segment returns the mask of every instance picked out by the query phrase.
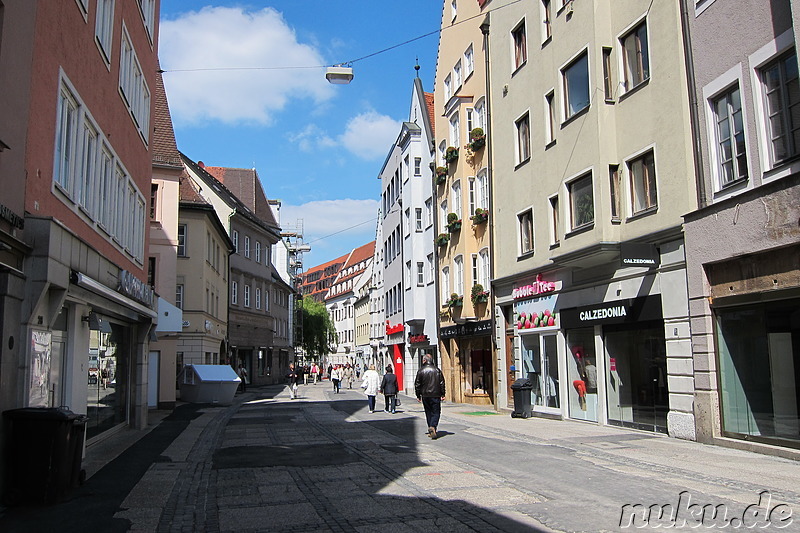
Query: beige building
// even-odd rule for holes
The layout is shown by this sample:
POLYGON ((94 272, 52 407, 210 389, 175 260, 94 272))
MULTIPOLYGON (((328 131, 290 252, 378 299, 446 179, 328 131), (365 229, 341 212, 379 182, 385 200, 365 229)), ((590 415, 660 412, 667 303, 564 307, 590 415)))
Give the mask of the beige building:
POLYGON ((624 0, 585 2, 542 0, 493 9, 495 2, 484 2, 489 24, 492 171, 493 291, 498 309, 499 405, 512 405, 511 383, 518 378, 530 378, 533 413, 670 433, 679 437, 694 439, 693 380, 689 326, 682 216, 696 207, 687 84, 679 3, 624 0))
POLYGON ((225 364, 228 351, 226 341, 227 335, 229 255, 234 251, 234 247, 214 209, 199 193, 193 181, 185 173, 180 181, 180 194, 176 280, 176 294, 183 312, 183 327, 178 339, 177 365, 181 366, 188 364, 225 364))
POLYGON ((494 391, 495 376, 491 342, 491 307, 488 296, 490 281, 489 237, 487 217, 489 205, 486 136, 486 80, 483 37, 480 30, 480 7, 476 1, 444 1, 434 92, 435 143, 436 147, 434 201, 440 312, 439 346, 440 365, 446 377, 447 397, 451 401, 481 404, 495 404, 494 391))

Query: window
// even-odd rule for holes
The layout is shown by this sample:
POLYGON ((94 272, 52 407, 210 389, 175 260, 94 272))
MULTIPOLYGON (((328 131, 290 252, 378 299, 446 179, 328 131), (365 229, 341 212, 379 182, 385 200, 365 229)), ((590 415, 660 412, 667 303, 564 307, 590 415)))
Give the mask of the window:
POLYGON ((245 235, 244 240, 244 256, 247 258, 251 257, 250 256, 250 237, 245 235))
POLYGON ((571 182, 567 185, 570 201, 571 229, 573 230, 588 226, 594 222, 594 207, 592 175, 588 174, 571 182))
POLYGON ((456 113, 451 117, 449 122, 450 126, 450 146, 458 148, 460 145, 460 130, 459 115, 456 113))
POLYGON ((176 284, 176 292, 175 297, 176 307, 182 310, 184 307, 184 284, 176 284))
POLYGON ((476 206, 485 210, 489 208, 488 201, 489 197, 487 172, 484 168, 478 174, 476 178, 476 206))
POLYGON ((628 162, 628 169, 630 176, 630 183, 632 206, 633 215, 657 206, 657 200, 655 174, 654 157, 653 152, 651 151, 644 155, 628 162))
POLYGON ((152 43, 154 32, 155 6, 155 0, 137 0, 138 2, 144 25, 147 30, 149 39, 152 43))
POLYGON ((255 261, 258 263, 262 262, 261 261, 261 245, 260 241, 256 240, 255 243, 255 261))
POLYGON ((610 194, 611 206, 611 217, 612 221, 619 221, 621 218, 621 185, 620 174, 618 165, 609 165, 610 194))
POLYGON ((239 252, 238 248, 239 238, 239 234, 237 230, 233 230, 232 233, 232 240, 235 253, 239 252))
POLYGON ((244 288, 244 306, 249 308, 251 304, 250 297, 250 289, 251 289, 250 285, 245 285, 244 288))
POLYGON ((463 256, 460 255, 454 258, 454 292, 460 296, 464 296, 464 271, 463 256))
POLYGON ((449 100, 453 93, 453 90, 452 79, 451 75, 448 75, 444 80, 444 90, 445 100, 449 100))
POLYGON ((98 0, 97 5, 96 24, 95 33, 96 41, 106 63, 110 64, 113 29, 114 0, 98 0))
POLYGON ((431 282, 434 280, 435 271, 434 258, 433 254, 428 254, 427 259, 428 266, 429 278, 431 282))
POLYGON ((448 213, 447 206, 447 200, 445 199, 440 205, 440 229, 446 228, 447 223, 447 217, 448 213))
POLYGON ((460 60, 454 65, 453 74, 454 88, 457 90, 462 84, 462 65, 460 60))
POLYGON ((78 132, 77 128, 78 122, 79 108, 76 98, 66 86, 62 85, 58 105, 58 113, 57 134, 55 150, 54 181, 59 186, 68 194, 72 194, 75 178, 75 156, 78 132))
POLYGON ((545 106, 547 114, 546 121, 546 132, 545 138, 548 145, 555 140, 556 123, 555 104, 555 95, 554 91, 550 91, 545 97, 545 106))
POLYGON ((464 63, 464 78, 467 79, 474 70, 474 57, 473 46, 471 43, 464 53, 463 59, 464 63))
POLYGON ((529 115, 527 113, 515 122, 516 131, 517 151, 517 165, 526 161, 530 158, 530 134, 529 115))
POLYGON ((260 287, 256 287, 255 292, 255 308, 258 310, 262 309, 261 308, 261 302, 262 292, 260 287))
POLYGON ((417 262, 417 285, 419 286, 423 286, 425 281, 424 268, 424 263, 422 262, 417 262))
POLYGON ((456 20, 455 19, 457 15, 457 0, 451 0, 451 14, 452 20, 456 20))
POLYGON ((234 305, 238 305, 238 283, 235 281, 231 281, 231 304, 234 305))
POLYGON ((415 208, 415 228, 416 232, 421 232, 423 229, 422 212, 422 208, 415 208))
POLYGON ((794 50, 764 66, 760 72, 764 95, 764 107, 767 114, 766 126, 770 149, 771 162, 773 165, 797 154, 800 143, 800 93, 798 78, 798 68, 796 54, 794 50))
POLYGON ((585 51, 574 61, 562 70, 562 75, 564 87, 565 103, 565 118, 570 118, 590 105, 589 77, 588 72, 588 56, 585 51))
POLYGON ((468 184, 468 213, 470 216, 474 215, 476 207, 476 193, 475 189, 476 185, 474 177, 470 177, 468 184))
POLYGON ((151 183, 150 206, 150 219, 155 219, 156 217, 157 198, 158 192, 158 185, 154 183, 151 183))
POLYGON ((604 85, 604 96, 606 101, 613 101, 613 89, 611 75, 611 65, 612 49, 605 46, 602 50, 604 85))
POLYGON ((478 275, 477 282, 481 284, 484 288, 484 290, 489 290, 490 285, 489 266, 489 254, 488 249, 482 249, 478 255, 478 275))
POLYGON ((474 107, 473 128, 479 127, 485 130, 485 102, 484 98, 480 98, 474 107))
POLYGON ((744 134, 744 129, 739 89, 738 85, 713 101, 713 110, 716 127, 717 169, 719 173, 719 187, 722 188, 740 179, 746 179, 748 175, 746 149, 744 134))
POLYGON ((156 257, 148 257, 148 263, 147 284, 151 287, 155 287, 156 277, 156 257))
POLYGON ((630 32, 621 38, 621 45, 623 57, 624 83, 624 87, 625 91, 629 91, 648 79, 650 74, 649 69, 649 58, 647 38, 647 30, 646 21, 643 21, 630 32))
POLYGON ((556 195, 549 198, 551 217, 551 231, 552 239, 551 243, 555 245, 560 243, 560 237, 561 233, 560 224, 560 215, 558 195, 556 195))
POLYGON ((541 4, 542 26, 542 41, 543 43, 550 39, 552 35, 552 30, 551 25, 552 19, 551 0, 542 0, 541 4))
POLYGON ((519 255, 527 254, 533 252, 533 222, 532 209, 529 209, 517 215, 518 221, 519 247, 519 255))
POLYGON ((442 302, 446 302, 450 296, 450 274, 449 267, 442 267, 441 286, 441 298, 442 302))
POLYGON ((150 104, 150 92, 136 54, 127 31, 123 25, 122 43, 121 48, 119 86, 121 94, 135 125, 143 139, 148 142, 149 136, 150 104))
POLYGON ((421 158, 419 157, 415 157, 414 160, 414 176, 421 176, 421 158))
POLYGON ((452 185, 452 209, 453 211, 460 219, 462 215, 462 203, 461 186, 459 180, 452 185))
POLYGON ((518 69, 527 61, 527 50, 526 37, 525 22, 524 20, 512 31, 513 53, 513 60, 514 70, 518 69))
POLYGON ((425 202, 426 224, 426 226, 429 226, 433 224, 432 203, 432 199, 428 198, 425 202))

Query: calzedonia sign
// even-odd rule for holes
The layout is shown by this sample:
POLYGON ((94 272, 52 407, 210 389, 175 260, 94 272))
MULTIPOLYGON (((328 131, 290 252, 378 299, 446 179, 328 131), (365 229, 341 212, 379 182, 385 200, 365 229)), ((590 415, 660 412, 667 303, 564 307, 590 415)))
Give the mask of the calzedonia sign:
POLYGON ((654 295, 645 297, 607 302, 585 306, 563 309, 559 310, 562 327, 566 329, 592 326, 596 324, 620 324, 662 319, 661 295, 654 295))
POLYGON ((553 292, 556 290, 556 283, 552 282, 542 281, 541 274, 538 274, 535 282, 517 287, 514 288, 512 292, 512 298, 516 300, 518 299, 529 298, 543 294, 553 292))

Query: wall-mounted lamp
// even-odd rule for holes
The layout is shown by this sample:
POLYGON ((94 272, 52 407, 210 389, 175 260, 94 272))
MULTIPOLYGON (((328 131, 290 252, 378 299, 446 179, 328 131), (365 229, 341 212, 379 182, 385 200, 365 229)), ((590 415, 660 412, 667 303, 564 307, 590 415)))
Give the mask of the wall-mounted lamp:
POLYGON ((351 67, 347 67, 340 65, 335 65, 326 69, 326 79, 333 84, 349 84, 353 78, 353 70, 351 67))
POLYGON ((112 333, 112 329, 109 323, 101 318, 100 316, 93 312, 90 312, 88 316, 83 316, 82 319, 83 322, 87 322, 90 330, 98 330, 103 333, 112 333))

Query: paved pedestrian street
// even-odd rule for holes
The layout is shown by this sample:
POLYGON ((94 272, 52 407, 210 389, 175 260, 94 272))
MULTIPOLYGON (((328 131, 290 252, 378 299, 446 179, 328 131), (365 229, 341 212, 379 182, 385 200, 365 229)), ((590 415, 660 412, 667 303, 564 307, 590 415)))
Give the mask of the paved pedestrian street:
POLYGON ((427 438, 422 405, 403 395, 397 415, 378 411, 370 415, 364 394, 354 389, 334 395, 329 383, 301 386, 299 399, 291 400, 287 388, 279 386, 249 389, 230 406, 181 405, 144 435, 131 429, 88 450, 85 465, 90 478, 64 502, 52 506, 7 508, 0 519, 0 532, 83 532, 148 531, 169 533, 208 532, 507 532, 595 532, 670 527, 673 531, 756 525, 758 530, 800 531, 800 464, 796 461, 683 441, 649 433, 568 421, 517 419, 476 406, 444 403, 438 440, 427 438), (133 434, 140 437, 116 457, 103 456, 133 434))

